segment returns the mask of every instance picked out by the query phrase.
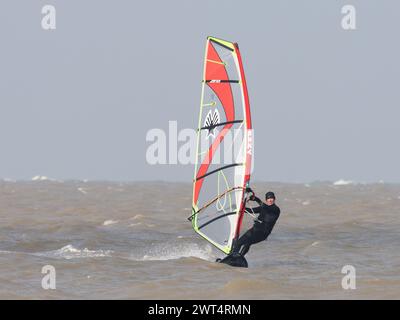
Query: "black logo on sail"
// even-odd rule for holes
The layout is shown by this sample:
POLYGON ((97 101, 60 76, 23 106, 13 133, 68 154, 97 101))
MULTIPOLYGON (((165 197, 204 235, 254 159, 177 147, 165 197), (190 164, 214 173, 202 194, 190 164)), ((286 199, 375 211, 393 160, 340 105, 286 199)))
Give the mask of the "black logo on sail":
POLYGON ((207 115, 205 119, 204 126, 204 128, 208 130, 206 138, 208 139, 211 135, 214 139, 218 131, 216 130, 216 126, 220 123, 220 116, 218 110, 214 110, 214 112, 213 112, 210 110, 207 115))

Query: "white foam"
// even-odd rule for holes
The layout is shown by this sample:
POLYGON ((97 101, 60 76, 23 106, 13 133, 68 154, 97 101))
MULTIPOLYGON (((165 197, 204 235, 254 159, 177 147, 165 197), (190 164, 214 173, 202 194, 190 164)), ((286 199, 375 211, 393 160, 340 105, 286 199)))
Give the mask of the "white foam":
POLYGON ((60 180, 49 178, 46 176, 45 176, 38 175, 33 177, 32 176, 31 181, 47 181, 58 182, 62 183, 64 181, 60 180))
POLYGON ((43 181, 48 180, 48 177, 44 176, 37 175, 37 176, 32 177, 32 179, 30 180, 35 181, 43 181))
POLYGON ((142 261, 157 260, 172 260, 176 259, 192 257, 196 257, 205 260, 209 260, 209 261, 213 260, 211 253, 212 253, 212 248, 208 245, 203 248, 200 247, 196 244, 185 244, 184 246, 158 247, 154 248, 151 250, 141 258, 137 259, 142 261))
POLYGON ((333 183, 333 185, 338 186, 349 185, 354 184, 354 182, 350 180, 347 180, 341 179, 333 183))
POLYGON ((116 220, 107 220, 103 222, 103 226, 106 226, 118 223, 120 221, 116 220))
POLYGON ((35 254, 35 255, 42 256, 60 258, 70 259, 81 258, 104 257, 109 257, 113 251, 109 250, 90 250, 87 248, 85 248, 81 250, 76 248, 71 245, 67 245, 57 250, 40 253, 35 254))
POLYGON ((139 219, 145 217, 141 214, 138 214, 133 217, 129 219, 131 220, 134 220, 139 219))
POLYGON ((84 194, 87 194, 87 191, 83 188, 79 187, 78 190, 79 191, 84 194))
POLYGON ((0 250, 0 254, 8 254, 13 253, 15 252, 3 250, 0 250))
POLYGON ((140 222, 137 223, 135 223, 129 224, 129 227, 132 227, 143 224, 140 222))

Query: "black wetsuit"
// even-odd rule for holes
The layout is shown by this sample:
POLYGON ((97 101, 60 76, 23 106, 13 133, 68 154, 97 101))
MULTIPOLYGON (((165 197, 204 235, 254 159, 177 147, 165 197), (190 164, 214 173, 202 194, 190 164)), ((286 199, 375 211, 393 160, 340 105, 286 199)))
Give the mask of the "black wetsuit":
POLYGON ((256 196, 254 200, 260 205, 258 207, 252 208, 246 208, 246 210, 250 212, 259 213, 258 219, 254 223, 253 227, 251 228, 244 234, 238 239, 234 247, 233 253, 239 253, 243 256, 248 252, 251 245, 262 241, 267 239, 273 228, 280 214, 280 208, 274 204, 270 205, 270 206, 264 203, 256 196))

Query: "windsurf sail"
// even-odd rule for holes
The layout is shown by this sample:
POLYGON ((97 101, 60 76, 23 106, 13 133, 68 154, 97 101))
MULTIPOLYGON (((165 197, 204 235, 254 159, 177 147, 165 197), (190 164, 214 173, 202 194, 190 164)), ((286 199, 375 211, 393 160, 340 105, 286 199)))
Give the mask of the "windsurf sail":
POLYGON ((197 143, 195 169, 193 183, 192 215, 188 219, 192 221, 193 229, 205 239, 227 254, 231 252, 235 241, 239 235, 245 207, 245 190, 249 183, 251 167, 253 142, 249 100, 243 66, 238 44, 213 37, 208 37, 206 43, 199 118, 197 133, 197 143))

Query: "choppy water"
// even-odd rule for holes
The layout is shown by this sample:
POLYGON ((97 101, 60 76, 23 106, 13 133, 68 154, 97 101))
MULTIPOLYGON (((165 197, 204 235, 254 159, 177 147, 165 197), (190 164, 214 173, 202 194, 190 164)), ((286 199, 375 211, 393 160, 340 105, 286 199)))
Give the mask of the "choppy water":
POLYGON ((0 298, 5 299, 109 299, 279 299, 283 298, 340 299, 400 299, 400 185, 378 184, 351 184, 326 182, 307 184, 255 183, 253 189, 261 194, 268 190, 276 191, 282 214, 268 241, 253 246, 247 256, 249 269, 234 268, 212 262, 221 254, 192 232, 190 223, 185 218, 190 215, 191 189, 190 184, 170 183, 120 183, 72 181, 66 182, 38 180, 27 182, 0 181, 0 298), (56 270, 56 290, 44 290, 41 285, 43 275, 41 271, 44 265, 53 265, 56 270), (356 290, 342 290, 343 265, 353 265, 356 269, 356 290))

